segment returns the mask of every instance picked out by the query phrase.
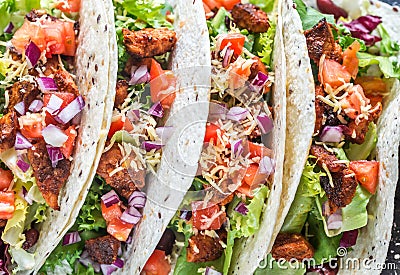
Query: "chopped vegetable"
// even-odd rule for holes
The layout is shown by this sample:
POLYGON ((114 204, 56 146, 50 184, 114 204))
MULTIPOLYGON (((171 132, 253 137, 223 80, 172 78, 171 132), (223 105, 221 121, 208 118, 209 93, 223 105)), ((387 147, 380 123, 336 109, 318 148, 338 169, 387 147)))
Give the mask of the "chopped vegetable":
POLYGON ((37 113, 33 113, 35 114, 29 114, 19 117, 18 119, 21 126, 20 130, 23 136, 27 138, 38 138, 42 137, 43 121, 42 115, 37 113))
POLYGON ((164 251, 156 249, 155 249, 151 256, 150 257, 147 261, 143 269, 144 274, 155 275, 168 275, 171 270, 171 266, 169 263, 164 251))
POLYGON ((176 80, 175 76, 169 71, 164 71, 159 63, 153 58, 150 71, 150 89, 151 99, 153 103, 160 102, 163 108, 170 108, 176 96, 175 92, 176 80))
POLYGON ((12 191, 0 191, 0 219, 11 219, 13 216, 15 209, 15 204, 14 199, 15 201, 14 192, 12 191))
POLYGON ((73 151, 75 143, 75 140, 77 136, 77 131, 75 130, 75 126, 72 125, 63 132, 68 136, 68 138, 65 142, 60 149, 65 158, 67 158, 68 159, 71 155, 73 151))
POLYGON ((350 73, 352 78, 355 79, 358 73, 358 68, 359 62, 357 57, 357 53, 360 49, 360 44, 356 39, 343 53, 343 65, 346 70, 350 73))
POLYGON ((218 49, 221 51, 222 50, 227 46, 232 50, 233 50, 235 55, 238 56, 242 53, 244 45, 246 38, 245 36, 239 33, 230 33, 228 34, 221 34, 216 37, 217 41, 217 45, 219 45, 218 49))
POLYGON ((208 203, 204 203, 204 201, 196 201, 191 203, 192 209, 192 218, 193 226, 199 230, 215 230, 220 229, 222 225, 226 218, 226 213, 220 210, 219 205, 208 203))
POLYGON ((369 161, 362 160, 358 161, 354 161, 350 162, 350 169, 353 170, 359 183, 368 191, 372 194, 375 194, 376 190, 379 180, 378 181, 379 167, 379 162, 377 161, 369 161))
POLYGON ((346 68, 337 62, 333 60, 327 59, 325 59, 319 69, 318 79, 325 87, 329 85, 334 89, 335 89, 342 85, 346 83, 349 83, 351 78, 351 74, 346 70, 346 68))
POLYGON ((1 168, 0 169, 0 191, 3 191, 9 188, 13 179, 13 175, 11 171, 9 170, 5 170, 1 168))

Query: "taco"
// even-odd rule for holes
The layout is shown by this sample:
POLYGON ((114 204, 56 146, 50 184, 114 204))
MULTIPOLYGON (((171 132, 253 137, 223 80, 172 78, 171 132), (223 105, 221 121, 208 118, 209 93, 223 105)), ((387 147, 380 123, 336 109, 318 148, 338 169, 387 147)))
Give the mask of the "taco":
MULTIPOLYGON (((203 17, 201 24, 207 23, 210 40, 207 48, 211 55, 211 88, 209 92, 210 102, 205 134, 197 138, 203 143, 196 176, 169 224, 167 219, 163 223, 163 228, 167 227, 158 243, 154 243, 150 246, 152 254, 143 268, 143 274, 223 274, 227 274, 232 269, 249 270, 262 259, 273 232, 274 222, 277 217, 281 187, 281 182, 285 133, 285 73, 281 33, 281 22, 277 13, 278 3, 271 2, 269 6, 259 6, 239 1, 215 5, 214 1, 203 1, 204 11, 198 3, 190 9, 190 15, 199 14, 203 17), (250 250, 257 254, 253 259, 248 258, 250 250)), ((164 209, 159 209, 160 216, 164 215, 164 209)))
MULTIPOLYGON (((317 1, 319 11, 301 1, 286 1, 283 5, 283 16, 285 35, 285 48, 288 64, 288 82, 297 89, 290 93, 293 102, 300 102, 303 98, 313 96, 307 103, 312 109, 303 109, 303 116, 295 116, 297 110, 288 104, 288 121, 292 120, 308 128, 303 132, 294 132, 307 148, 298 159, 285 163, 284 182, 287 186, 281 200, 281 214, 276 225, 276 239, 266 260, 256 273, 262 274, 280 269, 289 269, 292 274, 303 274, 307 271, 336 273, 338 272, 368 274, 380 273, 384 265, 390 239, 395 189, 398 175, 398 154, 399 134, 397 118, 399 111, 399 69, 396 57, 400 51, 396 27, 392 20, 394 11, 384 4, 365 1, 348 3, 338 6, 329 1, 317 1), (296 86, 300 78, 313 81, 303 86, 296 86), (289 173, 294 170, 303 166, 303 172, 289 173), (307 69, 295 67, 301 64, 307 64, 307 69), (313 124, 310 128, 309 122, 314 116, 313 124), (305 89, 311 85, 313 89, 305 89)), ((297 144, 287 140, 286 154, 297 151, 297 144)))
POLYGON ((107 129, 109 120, 105 118, 109 65, 109 43, 94 48, 92 41, 107 37, 109 23, 103 15, 104 2, 99 2, 99 8, 92 16, 80 16, 89 10, 87 2, 73 1, 52 1, 40 4, 40 1, 10 1, 0 1, 1 14, 0 59, 1 127, 0 148, 1 170, 0 213, 2 272, 30 272, 51 250, 56 245, 70 223, 75 211, 75 205, 80 201, 80 194, 92 177, 92 164, 98 162, 98 146, 103 147, 105 140, 103 132, 107 129), (97 50, 102 51, 104 55, 97 54, 97 50))
MULTIPOLYGON (((163 1, 136 1, 126 0, 109 2, 105 10, 114 12, 113 17, 115 28, 110 44, 116 51, 111 53, 113 60, 110 71, 117 79, 116 86, 112 87, 115 95, 112 113, 109 113, 111 124, 107 137, 105 148, 101 148, 102 155, 98 167, 93 169, 97 174, 91 185, 82 194, 82 198, 86 198, 83 204, 78 206, 80 211, 68 231, 38 272, 44 274, 116 273, 133 274, 130 270, 135 270, 147 260, 145 250, 153 241, 147 239, 152 237, 157 226, 155 219, 159 217, 159 209, 165 205, 175 209, 179 206, 178 194, 168 200, 165 196, 177 190, 184 190, 186 181, 190 185, 198 166, 182 166, 183 160, 178 158, 176 151, 198 160, 202 143, 197 141, 197 136, 204 136, 208 105, 207 89, 200 86, 202 73, 196 73, 197 82, 193 82, 193 73, 184 68, 207 61, 208 51, 202 49, 202 43, 196 43, 201 37, 198 32, 191 34, 193 38, 184 35, 181 20, 188 2, 173 7, 163 1), (181 136, 186 126, 201 120, 189 135, 181 136), (133 245, 145 239, 149 241, 138 251, 133 245), (176 170, 182 168, 185 175, 180 175, 176 170), (188 113, 188 104, 193 105, 188 113)), ((209 72, 205 70, 203 80, 209 81, 209 72)), ((203 86, 210 86, 206 82, 203 86)))

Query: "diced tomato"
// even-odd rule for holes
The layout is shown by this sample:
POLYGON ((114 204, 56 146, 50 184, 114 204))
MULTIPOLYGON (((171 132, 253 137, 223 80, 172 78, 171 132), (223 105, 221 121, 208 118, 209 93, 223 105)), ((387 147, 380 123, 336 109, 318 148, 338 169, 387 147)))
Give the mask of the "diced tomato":
POLYGON ((218 137, 218 135, 219 133, 221 137, 222 136, 224 135, 224 131, 220 129, 220 127, 212 123, 209 123, 209 121, 206 125, 206 130, 204 140, 204 142, 210 142, 216 145, 220 144, 220 141, 218 137))
POLYGON ((165 254, 165 251, 160 250, 156 249, 147 261, 143 269, 143 272, 147 275, 168 275, 171 270, 171 267, 165 254))
POLYGON ((75 143, 75 139, 77 135, 77 132, 74 125, 73 127, 73 125, 64 131, 68 138, 67 140, 60 149, 65 158, 69 158, 71 155, 74 148, 75 143))
POLYGON ((241 0, 216 0, 216 2, 219 2, 219 5, 227 9, 228 10, 232 10, 235 5, 241 2, 241 0))
POLYGON ((207 20, 211 18, 213 14, 212 11, 208 5, 203 2, 203 7, 205 12, 206 18, 207 20))
POLYGON ((243 181, 253 189, 258 187, 261 184, 265 183, 266 177, 266 175, 264 174, 259 173, 259 165, 255 163, 252 163, 246 170, 243 179, 243 181))
POLYGON ((216 204, 208 203, 206 207, 204 207, 204 201, 196 201, 191 203, 192 211, 192 218, 193 226, 199 230, 219 230, 226 219, 226 212, 220 213, 220 207, 216 204))
POLYGON ((23 135, 27 138, 38 138, 42 137, 43 122, 43 118, 41 114, 37 113, 32 113, 34 114, 25 115, 18 118, 19 119, 19 123, 22 127, 20 130, 23 135))
POLYGON ((229 47, 233 50, 235 55, 238 56, 242 53, 245 42, 246 37, 243 35, 239 33, 231 33, 229 34, 222 34, 218 35, 217 40, 217 44, 219 44, 219 50, 223 50, 230 43, 229 47))
POLYGON ((9 170, 5 170, 1 168, 0 169, 0 191, 3 191, 8 189, 13 179, 13 175, 11 171, 9 170))
POLYGON ((241 184, 237 189, 236 192, 242 194, 246 195, 247 197, 252 198, 254 197, 254 195, 249 185, 244 182, 243 180, 241 184))
POLYGON ((159 63, 154 59, 152 59, 151 67, 150 72, 150 89, 151 99, 153 103, 160 102, 163 107, 167 109, 170 108, 175 99, 176 95, 175 93, 176 79, 174 75, 169 71, 164 71, 159 63))
POLYGON ((379 171, 379 162, 377 161, 371 161, 362 160, 358 161, 351 161, 350 164, 350 169, 353 170, 359 183, 368 191, 372 194, 375 194, 377 186, 379 181, 378 177, 379 171))
POLYGON ((365 97, 362 87, 359 85, 355 85, 348 91, 348 95, 344 98, 340 100, 341 105, 345 112, 347 116, 348 116, 352 119, 355 119, 360 113, 361 115, 361 107, 365 107, 366 106, 370 103, 369 99, 365 97))
POLYGON ((120 241, 121 241, 125 242, 128 238, 134 225, 132 224, 127 223, 118 218, 119 219, 114 219, 107 223, 107 232, 114 237, 120 241))
POLYGON ((50 99, 52 95, 54 95, 63 100, 63 101, 60 108, 61 109, 65 108, 68 104, 72 102, 76 97, 75 95, 71 93, 61 92, 54 92, 50 93, 45 93, 43 96, 43 102, 45 107, 47 106, 50 99))
POLYGON ((230 76, 229 74, 230 80, 230 84, 234 90, 235 89, 242 87, 248 79, 251 74, 251 63, 240 62, 239 60, 238 60, 231 64, 230 76))
POLYGON ((113 117, 112 120, 108 134, 108 138, 112 138, 112 137, 116 132, 121 130, 124 129, 125 119, 126 118, 121 115, 120 115, 113 117))
POLYGON ((211 10, 213 10, 217 8, 218 10, 221 7, 219 1, 217 0, 203 0, 203 3, 208 6, 211 10))
POLYGON ((351 78, 351 74, 346 70, 346 68, 337 62, 333 60, 325 59, 322 65, 319 69, 318 79, 325 87, 328 83, 334 90, 345 83, 349 83, 351 78))
POLYGON ((69 56, 75 56, 76 46, 76 41, 74 28, 74 24, 71 22, 64 22, 65 33, 65 37, 64 44, 65 50, 63 54, 69 56))
POLYGON ((358 71, 358 70, 359 61, 356 55, 360 48, 360 43, 356 40, 344 51, 343 56, 343 65, 346 70, 350 73, 353 79, 355 79, 357 75, 358 71))
POLYGON ((15 32, 11 41, 12 45, 16 48, 19 53, 24 53, 26 47, 31 41, 42 51, 46 49, 46 35, 44 29, 39 26, 29 21, 25 20, 24 24, 15 32))
POLYGON ((109 222, 115 219, 119 219, 121 217, 122 213, 122 211, 120 205, 117 203, 112 205, 108 207, 106 207, 102 200, 101 202, 102 217, 107 221, 105 222, 109 222))
POLYGON ((266 147, 262 144, 258 144, 248 141, 248 143, 250 155, 251 158, 257 157, 272 156, 272 151, 268 148, 266 147))
POLYGON ((55 7, 63 12, 68 13, 75 12, 79 12, 80 8, 80 0, 58 0, 56 5, 57 6, 55 7))
POLYGON ((0 191, 0 219, 11 219, 13 216, 15 209, 15 196, 13 191, 5 191, 7 192, 0 191))
POLYGON ((365 76, 361 77, 357 77, 355 80, 355 84, 357 84, 361 85, 367 98, 369 98, 372 106, 375 106, 377 102, 382 102, 383 96, 386 92, 386 84, 382 79, 378 77, 368 76, 365 76))
POLYGON ((50 21, 45 23, 43 27, 46 36, 47 50, 46 57, 51 57, 52 54, 63 54, 65 51, 65 47, 64 43, 65 37, 65 28, 63 22, 57 20, 55 21, 50 21))

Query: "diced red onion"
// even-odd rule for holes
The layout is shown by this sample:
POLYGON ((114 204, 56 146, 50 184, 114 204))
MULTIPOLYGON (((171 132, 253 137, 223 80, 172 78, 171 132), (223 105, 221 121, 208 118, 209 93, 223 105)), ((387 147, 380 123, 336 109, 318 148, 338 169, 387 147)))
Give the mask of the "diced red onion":
POLYGON ((342 239, 341 237, 340 243, 340 247, 344 247, 346 248, 354 246, 356 243, 358 235, 358 229, 354 229, 354 230, 343 232, 342 239))
POLYGON ((140 110, 132 110, 128 111, 126 115, 131 122, 134 122, 139 121, 140 117, 140 110))
POLYGON ((26 111, 25 110, 25 104, 22 100, 21 102, 17 103, 14 107, 15 110, 21 115, 25 115, 26 111))
POLYGON ((114 261, 113 265, 119 268, 123 268, 124 264, 124 262, 121 258, 117 258, 115 262, 114 261))
POLYGON ((260 128, 262 134, 266 134, 270 132, 273 128, 273 122, 271 118, 266 114, 265 113, 261 113, 261 114, 257 116, 257 119, 258 125, 260 128))
POLYGON ((17 132, 16 135, 15 145, 14 146, 16 150, 20 150, 27 149, 31 148, 33 145, 19 132, 17 132))
POLYGON ((70 103, 56 116, 56 120, 64 124, 68 123, 72 118, 73 118, 84 108, 85 104, 84 100, 82 96, 79 96, 76 98, 70 103))
POLYGON ((208 121, 212 122, 216 121, 220 119, 224 120, 226 119, 226 115, 228 112, 228 110, 224 104, 219 103, 211 102, 209 106, 209 110, 208 121))
POLYGON ((261 72, 258 72, 258 73, 254 79, 253 80, 251 84, 254 89, 256 92, 260 92, 267 82, 269 78, 268 75, 265 74, 261 72))
POLYGON ((71 124, 76 125, 80 125, 81 120, 82 116, 82 112, 80 112, 71 120, 71 124))
POLYGON ((35 43, 31 41, 28 45, 25 51, 25 56, 26 54, 27 60, 28 68, 32 68, 35 67, 41 55, 41 51, 40 50, 35 43))
POLYGON ((119 268, 115 267, 117 266, 110 264, 112 265, 101 264, 100 267, 103 274, 104 275, 110 275, 119 268))
POLYGON ((149 110, 148 111, 149 114, 157 117, 162 118, 164 114, 164 111, 162 106, 160 102, 156 102, 158 103, 153 104, 149 110))
POLYGON ((215 270, 210 267, 206 267, 205 275, 222 275, 222 273, 215 270))
POLYGON ((156 141, 144 141, 142 144, 142 148, 146 149, 145 150, 149 152, 150 151, 154 149, 157 150, 161 149, 161 148, 165 145, 160 142, 156 141))
POLYGON ((96 262, 93 261, 89 255, 89 254, 86 250, 84 251, 83 251, 78 261, 86 267, 88 267, 90 263, 91 264, 95 272, 100 272, 100 264, 96 262))
POLYGON ((42 133, 43 137, 47 144, 48 144, 55 147, 60 147, 67 141, 68 137, 61 129, 56 126, 52 124, 50 124, 42 130, 42 133))
POLYGON ((32 205, 33 203, 32 197, 31 199, 28 195, 28 192, 24 186, 23 185, 21 192, 20 191, 20 196, 24 198, 29 205, 32 205))
POLYGON ((262 174, 270 175, 274 173, 275 171, 275 164, 276 166, 275 160, 267 156, 265 156, 260 160, 259 167, 259 172, 262 174))
POLYGON ((188 210, 181 210, 180 217, 180 218, 188 221, 190 220, 192 216, 192 212, 188 210))
POLYGON ((320 135, 320 140, 323 142, 340 142, 343 138, 344 137, 343 133, 343 129, 339 126, 325 126, 322 131, 320 135))
POLYGON ((136 208, 131 206, 132 207, 129 207, 123 212, 121 216, 121 220, 130 224, 137 224, 140 220, 142 216, 142 215, 136 208))
POLYGON ((150 80, 150 75, 147 69, 147 66, 145 65, 138 66, 140 67, 133 66, 131 70, 131 80, 129 81, 129 85, 135 85, 149 82, 150 80))
POLYGON ((52 167, 54 168, 57 166, 58 162, 59 161, 63 159, 64 157, 59 147, 55 147, 48 145, 46 145, 46 146, 48 153, 49 156, 52 163, 52 167))
POLYGON ((234 49, 233 51, 230 47, 227 47, 222 63, 222 65, 224 68, 228 67, 230 63, 234 53, 234 49))
POLYGON ((38 85, 41 91, 43 92, 52 91, 56 91, 58 88, 53 78, 47 77, 38 77, 37 80, 38 85))
POLYGON ((242 140, 240 139, 235 141, 234 140, 231 144, 232 148, 233 157, 237 158, 238 157, 243 153, 244 149, 243 145, 242 144, 242 140))
POLYGON ((336 230, 341 228, 342 226, 342 217, 341 208, 334 213, 328 216, 327 221, 327 228, 330 230, 336 230))
POLYGON ((39 112, 42 109, 43 105, 43 101, 39 100, 35 99, 37 100, 33 100, 28 109, 32 112, 37 113, 35 112, 39 112))
POLYGON ((159 136, 163 143, 166 143, 172 135, 173 133, 173 129, 175 129, 171 126, 167 126, 163 127, 157 127, 155 130, 158 136, 159 136))
POLYGON ((47 111, 51 114, 53 115, 57 114, 62 105, 63 101, 61 98, 54 94, 53 93, 50 97, 49 101, 46 107, 47 111))
POLYGON ((76 231, 68 233, 64 236, 62 245, 64 246, 66 245, 70 245, 81 241, 81 238, 78 231, 76 231))
POLYGON ((131 244, 132 243, 132 239, 133 240, 131 235, 129 235, 127 240, 126 241, 127 244, 131 244))
POLYGON ((128 205, 137 208, 144 208, 146 201, 146 197, 145 193, 144 193, 140 191, 134 191, 130 197, 129 197, 128 201, 128 205))
POLYGON ((16 164, 17 164, 17 165, 21 170, 21 171, 25 173, 26 172, 29 170, 30 166, 21 156, 18 156, 16 164))
POLYGON ((113 205, 114 204, 118 203, 120 200, 118 196, 114 190, 111 190, 111 191, 105 194, 101 197, 101 199, 107 208, 113 205))
POLYGON ((249 113, 247 109, 240 107, 231 107, 226 115, 226 118, 235 121, 240 121, 246 118, 248 114, 249 113))
POLYGON ((249 211, 245 203, 241 202, 235 207, 235 209, 234 210, 239 213, 243 215, 247 215, 248 211, 249 211))
POLYGON ((14 28, 14 26, 12 22, 11 22, 5 27, 4 32, 5 33, 11 34, 14 28))

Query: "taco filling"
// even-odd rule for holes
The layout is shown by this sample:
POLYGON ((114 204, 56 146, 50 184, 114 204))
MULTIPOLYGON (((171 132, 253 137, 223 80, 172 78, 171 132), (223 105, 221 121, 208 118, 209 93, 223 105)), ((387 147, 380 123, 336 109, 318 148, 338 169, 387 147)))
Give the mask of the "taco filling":
POLYGON ((175 77, 170 70, 163 69, 167 64, 169 55, 177 40, 176 35, 172 28, 173 14, 171 8, 165 4, 156 4, 151 1, 144 3, 136 3, 136 1, 114 1, 116 31, 118 47, 118 78, 111 124, 106 144, 97 169, 97 175, 92 184, 85 202, 75 223, 47 260, 41 270, 42 273, 51 274, 61 271, 65 274, 75 274, 90 272, 97 274, 110 274, 124 266, 126 248, 131 242, 133 228, 140 222, 146 201, 146 194, 140 190, 145 186, 146 174, 156 174, 161 161, 162 149, 172 132, 173 128, 163 126, 175 97, 175 77), (143 10, 151 11, 150 15, 143 10))
POLYGON ((236 0, 233 5, 217 6, 209 6, 204 2, 211 43, 212 69, 212 80, 210 96, 210 108, 202 152, 199 162, 197 174, 179 209, 152 255, 144 268, 145 274, 169 274, 171 263, 175 265, 174 274, 226 274, 230 266, 235 239, 250 237, 259 229, 261 215, 268 197, 275 166, 272 150, 263 144, 273 129, 273 114, 269 106, 270 92, 274 79, 271 61, 275 31, 275 22, 260 8, 252 4, 243 4, 236 0))

